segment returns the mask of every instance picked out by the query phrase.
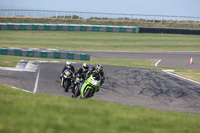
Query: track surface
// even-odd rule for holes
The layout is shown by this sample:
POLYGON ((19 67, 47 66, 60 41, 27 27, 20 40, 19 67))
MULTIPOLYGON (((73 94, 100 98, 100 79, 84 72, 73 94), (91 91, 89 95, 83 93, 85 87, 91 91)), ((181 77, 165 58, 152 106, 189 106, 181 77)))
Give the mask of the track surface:
MULTIPOLYGON (((179 68, 183 68, 200 70, 200 52, 133 52, 135 51, 126 52, 120 51, 122 52, 116 51, 78 51, 74 51, 77 53, 83 53, 91 55, 92 58, 104 58, 123 59, 145 59, 156 60, 160 60, 161 58, 161 62, 157 65, 159 66, 170 67, 179 68), (193 63, 194 64, 190 65, 190 60, 192 56, 193 58, 193 63)), ((73 50, 72 52, 74 52, 73 50)))
MULTIPOLYGON (((200 114, 200 85, 191 82, 180 78, 175 77, 159 70, 145 69, 132 68, 122 67, 108 66, 104 66, 104 70, 106 78, 105 82, 98 93, 95 94, 94 99, 118 103, 152 108, 164 110, 178 111, 191 113, 200 114)), ((60 85, 60 81, 59 76, 64 65, 64 63, 39 63, 40 73, 38 85, 37 89, 37 93, 42 93, 54 95, 58 95, 71 97, 71 91, 65 93, 63 88, 60 85)), ((35 72, 20 72, 0 70, 0 84, 12 86, 33 92, 34 90, 36 80, 36 76, 39 71, 35 72)), ((81 64, 78 63, 74 64, 75 68, 81 67, 81 64)))

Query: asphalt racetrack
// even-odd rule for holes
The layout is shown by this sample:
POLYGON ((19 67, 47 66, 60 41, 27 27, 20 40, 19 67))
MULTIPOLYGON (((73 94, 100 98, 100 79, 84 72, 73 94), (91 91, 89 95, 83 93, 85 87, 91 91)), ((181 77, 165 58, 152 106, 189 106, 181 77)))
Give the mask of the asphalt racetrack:
POLYGON ((93 58, 101 58, 120 59, 137 59, 148 60, 152 60, 161 61, 156 65, 160 66, 167 67, 181 68, 192 69, 200 70, 200 52, 196 51, 190 52, 146 52, 128 51, 88 51, 72 51, 78 53, 83 53, 88 54, 93 58), (193 63, 191 66, 190 63, 191 56, 193 59, 193 63))
MULTIPOLYGON (((104 71, 106 79, 105 82, 101 87, 99 92, 95 94, 93 98, 96 99, 117 103, 138 106, 166 110, 199 114, 200 114, 200 84, 189 81, 169 74, 160 70, 148 69, 132 68, 126 67, 108 66, 104 66, 104 71)), ((47 94, 54 95, 66 96, 71 97, 72 93, 69 89, 69 92, 64 92, 64 90, 61 86, 59 76, 63 67, 65 63, 63 62, 36 62, 34 63, 39 66, 36 72, 23 71, 15 70, 0 70, 0 84, 11 86, 25 90, 30 92, 43 93, 47 94)), ((72 63, 76 68, 81 67, 82 64, 78 63, 72 63)))

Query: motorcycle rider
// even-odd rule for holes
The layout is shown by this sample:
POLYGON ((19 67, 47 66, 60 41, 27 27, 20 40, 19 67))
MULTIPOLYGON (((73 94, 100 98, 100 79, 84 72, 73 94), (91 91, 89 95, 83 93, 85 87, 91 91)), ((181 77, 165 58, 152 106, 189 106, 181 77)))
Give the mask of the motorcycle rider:
MULTIPOLYGON (((85 80, 86 75, 89 70, 89 64, 87 63, 83 63, 81 68, 78 68, 76 72, 74 73, 74 77, 71 87, 72 93, 74 89, 74 86, 75 88, 74 82, 76 79, 76 77, 81 78, 84 80, 85 80)), ((81 82, 80 84, 80 88, 79 88, 80 90, 84 82, 81 82)), ((72 96, 73 98, 73 95, 72 96)))
MULTIPOLYGON (((62 70, 62 74, 60 75, 60 79, 62 79, 63 72, 67 69, 69 69, 74 73, 75 72, 75 68, 74 67, 70 61, 67 61, 63 69, 62 70)), ((63 86, 63 79, 61 82, 61 86, 63 86)))
MULTIPOLYGON (((104 82, 105 79, 103 70, 103 66, 101 65, 97 65, 96 67, 92 67, 88 72, 86 76, 86 80, 92 76, 92 78, 98 81, 100 81, 100 85, 99 85, 95 87, 99 87, 95 89, 92 90, 95 91, 96 90, 97 93, 99 90, 99 88, 104 82)), ((90 95, 88 92, 87 96, 88 98, 88 96, 91 97, 93 96, 95 92, 91 92, 90 91, 90 95)), ((81 93, 81 97, 79 98, 84 98, 83 94, 82 93, 83 93, 85 92, 82 92, 82 89, 85 89, 83 88, 81 88, 81 93)))
MULTIPOLYGON (((91 74, 95 74, 94 75, 98 74, 100 76, 101 82, 101 86, 103 84, 105 79, 103 70, 103 66, 98 64, 95 69, 94 67, 90 70, 89 70, 86 76, 86 79, 90 77, 91 74)), ((98 91, 99 91, 99 90, 98 89, 98 91)))
POLYGON ((78 68, 76 72, 73 74, 78 75, 76 74, 81 73, 85 75, 86 75, 86 74, 89 70, 89 64, 87 63, 83 63, 81 68, 78 68))
POLYGON ((74 67, 70 61, 67 61, 62 71, 62 74, 66 69, 70 69, 73 73, 75 72, 75 68, 74 67))

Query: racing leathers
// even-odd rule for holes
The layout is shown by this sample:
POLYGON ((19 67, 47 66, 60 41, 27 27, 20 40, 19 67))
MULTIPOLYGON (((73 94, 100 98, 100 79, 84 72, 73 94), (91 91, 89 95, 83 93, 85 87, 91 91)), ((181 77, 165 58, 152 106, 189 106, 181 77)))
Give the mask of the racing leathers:
MULTIPOLYGON (((85 78, 88 71, 88 69, 80 68, 78 68, 76 72, 75 72, 73 77, 74 77, 71 87, 72 90, 74 90, 75 84, 74 86, 74 81, 75 81, 77 76, 83 79, 84 79, 85 82, 85 78)), ((80 89, 81 87, 83 83, 81 83, 80 85, 80 89)))
POLYGON ((68 69, 72 71, 74 74, 75 70, 74 66, 70 65, 70 69, 69 66, 68 68, 66 64, 62 70, 62 74, 61 72, 60 78, 62 81, 61 82, 61 86, 63 86, 63 81, 62 77, 65 70, 68 69))
POLYGON ((86 81, 91 75, 92 74, 98 74, 100 76, 101 84, 102 85, 103 84, 105 80, 104 73, 103 71, 98 72, 97 69, 96 71, 94 67, 88 71, 86 75, 86 81))
POLYGON ((75 69, 74 66, 71 65, 71 68, 67 68, 66 64, 62 70, 62 74, 66 69, 70 69, 73 73, 75 73, 75 69))

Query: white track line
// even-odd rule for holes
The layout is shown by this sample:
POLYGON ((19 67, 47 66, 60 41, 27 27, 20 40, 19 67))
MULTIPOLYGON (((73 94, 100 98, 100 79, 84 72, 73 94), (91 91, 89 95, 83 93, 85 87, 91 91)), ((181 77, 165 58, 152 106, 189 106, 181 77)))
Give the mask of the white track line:
POLYGON ((25 92, 31 93, 33 93, 27 90, 22 89, 14 87, 15 86, 11 86, 11 88, 21 90, 25 92))
POLYGON ((0 70, 6 70, 11 71, 15 71, 28 72, 37 72, 34 70, 29 70, 17 68, 7 67, 0 67, 0 70))
POLYGON ((183 77, 170 72, 171 71, 162 70, 162 71, 174 76, 187 80, 200 85, 200 82, 195 81, 188 78, 183 77))
POLYGON ((158 65, 158 64, 163 60, 159 59, 161 60, 158 60, 155 64, 156 68, 158 65))
POLYGON ((173 51, 97 51, 93 50, 95 51, 80 50, 68 50, 66 51, 75 52, 101 52, 108 53, 109 52, 114 53, 118 52, 116 53, 180 53, 184 52, 188 53, 192 52, 190 53, 197 53, 200 51, 175 51, 177 52, 173 51))
POLYGON ((38 70, 36 80, 34 89, 33 93, 36 93, 37 91, 39 78, 40 72, 40 65, 38 65, 38 70))

